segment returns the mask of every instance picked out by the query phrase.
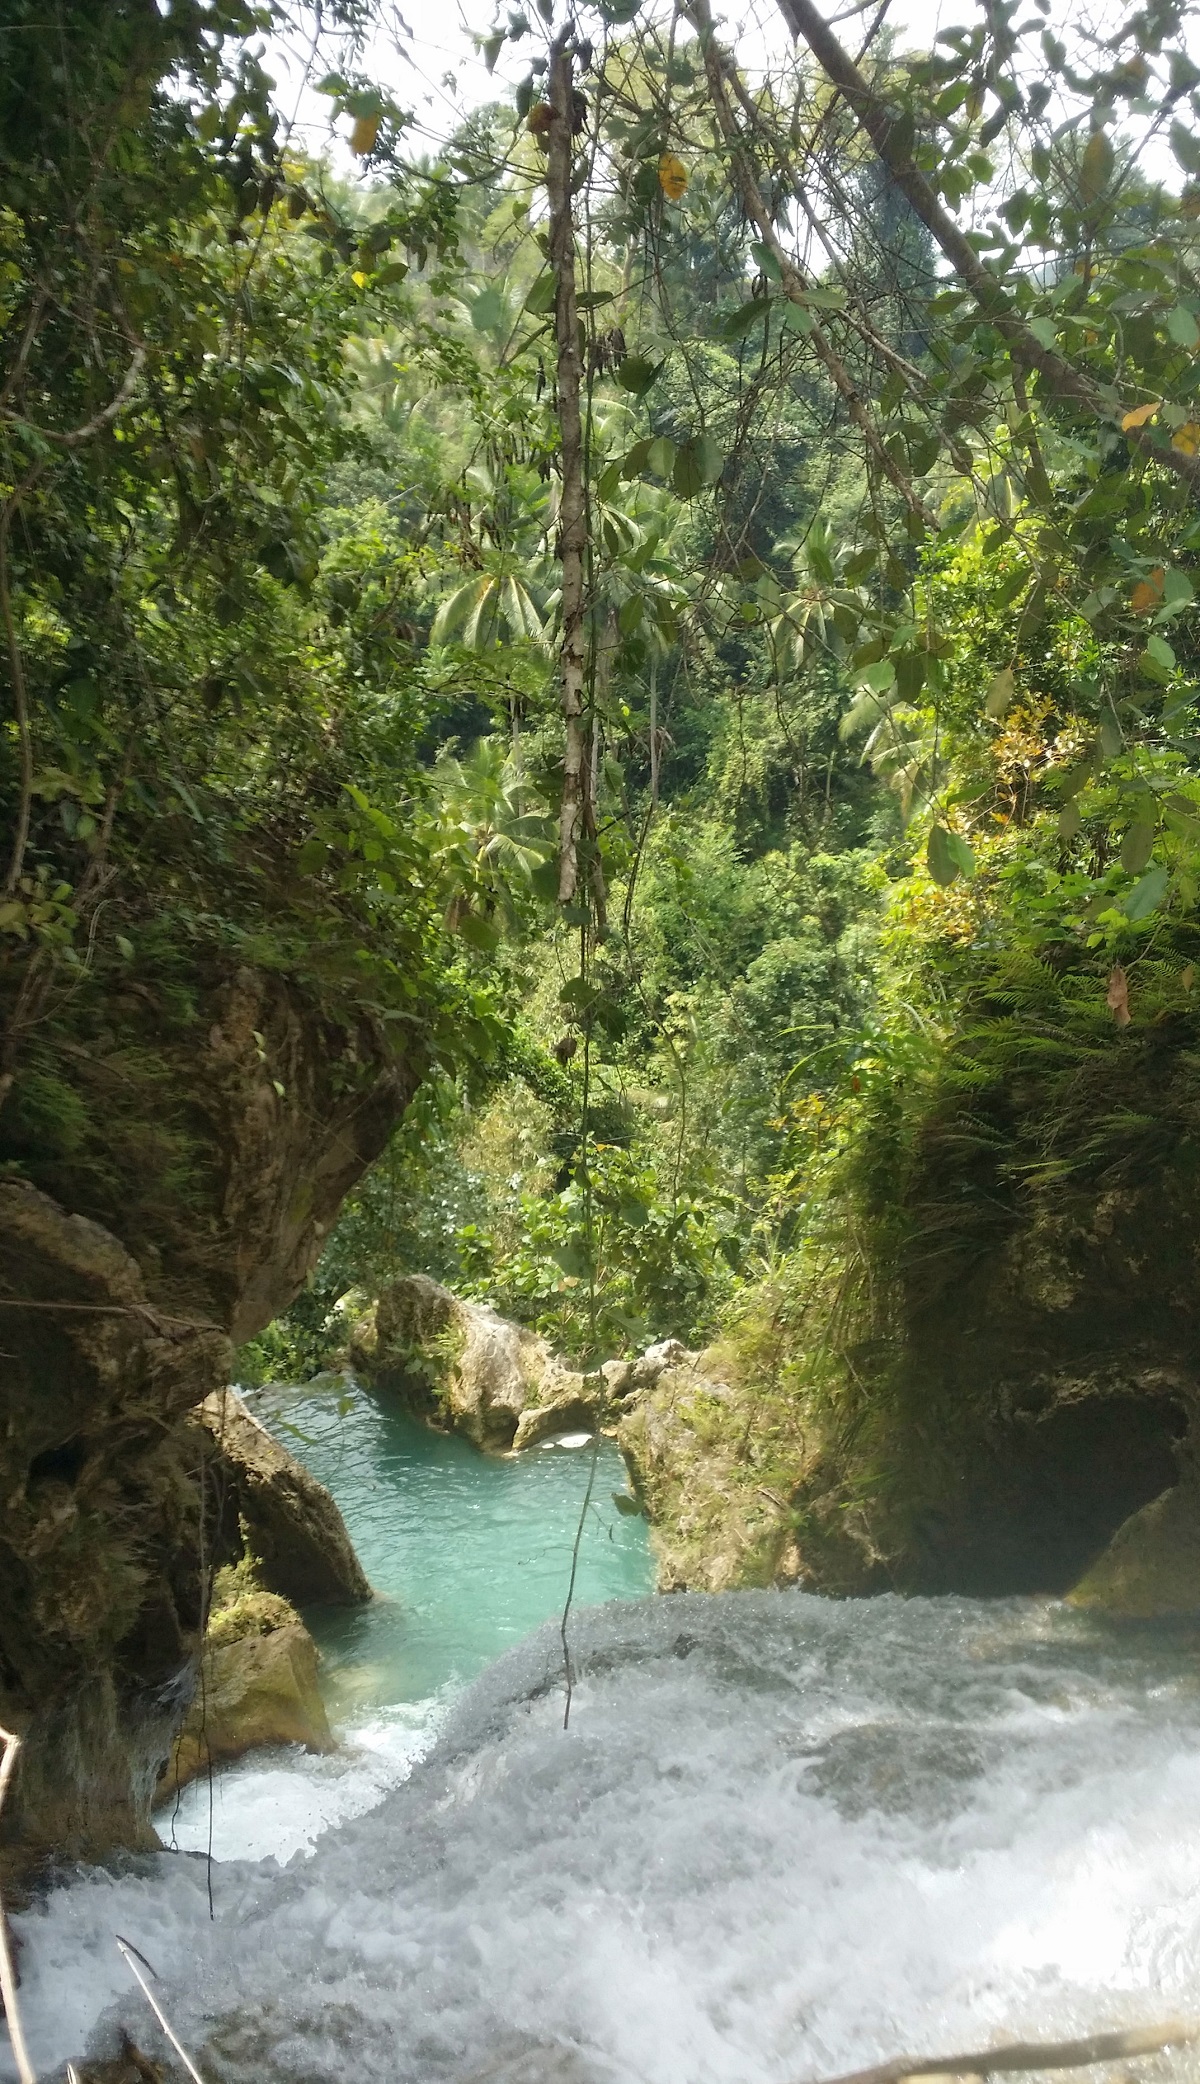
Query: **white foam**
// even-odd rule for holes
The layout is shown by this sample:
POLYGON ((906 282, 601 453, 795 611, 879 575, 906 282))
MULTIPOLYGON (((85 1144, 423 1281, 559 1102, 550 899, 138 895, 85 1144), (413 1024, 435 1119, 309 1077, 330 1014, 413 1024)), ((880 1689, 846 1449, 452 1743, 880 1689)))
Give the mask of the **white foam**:
MULTIPOLYGON (((1013 2034, 1054 2036, 1200 2006, 1200 1734, 1194 1649, 1116 1637, 1047 1604, 879 1601, 841 1604, 790 1594, 742 1594, 619 1605, 577 1620, 578 1687, 565 1733, 558 1645, 550 1628, 491 1669, 453 1713, 432 1754, 371 1811, 325 1829, 309 1858, 215 1865, 210 1926, 204 1861, 163 1855, 120 1877, 88 1876, 21 1918, 26 2019, 43 2068, 75 2052, 114 1995, 144 2046, 158 2046, 143 2007, 129 1995, 111 1935, 120 1930, 155 1962, 174 2023, 222 2084, 458 2084, 487 2077, 523 2084, 772 2084, 1013 2034)), ((328 1764, 308 1761, 295 1775, 297 1814, 328 1764)))
POLYGON ((341 1749, 328 1756, 307 1757, 299 1745, 253 1754, 225 1769, 192 1782, 156 1820, 162 1839, 176 1851, 210 1854, 218 1860, 275 1858, 283 1863, 298 1853, 310 1853, 322 1832, 378 1805, 387 1791, 407 1778, 417 1760, 429 1750, 445 1712, 442 1704, 435 1700, 391 1707, 346 1732, 341 1749))

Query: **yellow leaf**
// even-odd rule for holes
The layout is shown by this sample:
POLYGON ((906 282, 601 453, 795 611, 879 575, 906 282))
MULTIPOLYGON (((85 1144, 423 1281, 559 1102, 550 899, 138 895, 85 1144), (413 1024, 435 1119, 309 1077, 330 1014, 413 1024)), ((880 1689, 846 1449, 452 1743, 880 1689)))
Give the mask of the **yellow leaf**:
POLYGON ((1079 184, 1081 197, 1086 207, 1096 202, 1105 192, 1112 177, 1114 164, 1113 148, 1106 134, 1098 129, 1089 138, 1079 163, 1079 184))
POLYGON ((1184 455, 1194 456, 1200 453, 1200 423, 1192 419, 1176 430, 1172 437, 1172 446, 1184 455))
POLYGON ((354 271, 352 278, 355 285, 361 288, 364 287, 368 279, 367 275, 362 271, 354 271))
POLYGON ((1163 598, 1165 574, 1163 568, 1157 566, 1146 580, 1141 580, 1134 586, 1131 596, 1131 606, 1135 614, 1146 615, 1153 613, 1161 603, 1163 598))
POLYGON ((1121 422, 1122 430, 1126 432, 1143 427, 1156 415, 1160 408, 1162 400, 1143 405, 1128 412, 1124 415, 1121 422))
POLYGON ((349 141, 351 150, 356 156, 365 157, 374 149, 380 126, 380 116, 376 114, 356 118, 349 141))
POLYGON ((679 201, 688 187, 688 174, 681 160, 673 154, 662 154, 658 164, 658 177, 662 190, 671 201, 679 201))

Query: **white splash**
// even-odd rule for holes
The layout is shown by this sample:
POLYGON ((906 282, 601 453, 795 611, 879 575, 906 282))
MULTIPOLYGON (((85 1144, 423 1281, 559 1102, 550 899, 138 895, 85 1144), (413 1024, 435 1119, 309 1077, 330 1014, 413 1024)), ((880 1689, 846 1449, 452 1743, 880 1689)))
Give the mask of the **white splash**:
MULTIPOLYGON (((216 1865, 209 1925, 204 1861, 165 1854, 118 1878, 92 1875, 60 1889, 22 1920, 27 2021, 44 2068, 77 2051, 114 1998, 144 2047, 158 2045, 111 1943, 120 1930, 154 1962, 171 2019, 212 2076, 230 2084, 480 2084, 786 2084, 907 2050, 922 2053, 1018 2034, 1053 2036, 1200 2007, 1200 1669, 1189 1641, 1116 1636, 1045 1602, 833 1602, 765 1592, 623 1604, 577 1617, 579 1684, 564 1733, 558 1641, 549 1628, 490 1669, 454 1711, 430 1755, 368 1812, 327 1828, 309 1857, 216 1865)), ((312 1787, 338 1784, 323 1761, 294 1772, 280 1846, 312 1842, 312 1787)), ((261 1846, 274 1823, 253 1814, 235 1826, 261 1846)))

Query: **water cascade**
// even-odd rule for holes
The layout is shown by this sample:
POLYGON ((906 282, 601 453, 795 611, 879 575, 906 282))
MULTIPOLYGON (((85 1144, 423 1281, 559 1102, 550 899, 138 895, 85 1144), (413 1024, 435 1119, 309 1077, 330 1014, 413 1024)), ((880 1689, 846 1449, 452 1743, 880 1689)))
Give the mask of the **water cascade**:
MULTIPOLYGON (((829 2075, 904 2051, 932 2053, 1009 2037, 1060 2037, 1196 2008, 1200 1931, 1200 1660, 1186 1630, 1122 1633, 1046 1600, 834 1600, 767 1592, 616 1601, 575 1615, 578 1691, 564 1732, 561 1646, 552 1620, 480 1672, 455 1703, 442 1683, 437 1731, 416 1697, 381 1710, 389 1631, 403 1626, 402 1604, 367 1618, 359 1663, 372 1666, 359 1732, 400 1717, 413 1770, 396 1785, 400 1739, 371 1787, 360 1741, 354 1802, 328 1802, 293 1858, 220 1859, 209 1874, 203 1858, 169 1853, 65 1883, 20 1919, 27 2025, 44 2072, 124 2020, 152 2053, 160 2044, 112 1942, 119 1931, 149 1956, 171 2017, 212 2084, 462 2084, 485 2078, 532 2084, 781 2084, 829 2075)), ((437 1556, 435 1501, 378 1490, 378 1528, 409 1529, 415 1555, 437 1556)), ((481 1487, 519 1470, 474 1462, 499 1579, 504 1511, 481 1487)), ((329 1762, 286 1760, 272 1770, 301 1807, 329 1762)), ((545 1527, 526 1519, 525 1577, 506 1565, 514 1631, 545 1527)), ((577 1511, 585 1457, 550 1450, 531 1472, 571 1470, 577 1511)), ((335 1697, 353 1693, 351 1645, 329 1647, 335 1697)), ((1195 2058, 1176 2053, 1140 2067, 1145 2077, 1189 2075, 1195 2058)), ((480 1646, 464 1617, 453 1658, 462 1678, 480 1646)), ((296 1408, 320 1474, 323 1419, 296 1408)), ((279 1798, 248 1774, 246 1811, 279 1798)), ((431 1559, 426 1611, 431 1640, 439 1591, 431 1559)), ((380 1554, 356 1526, 369 1572, 380 1578, 380 1554)), ((461 1497, 452 1523, 465 1543, 471 1501, 461 1497)), ((436 1677, 419 1654, 411 1694, 436 1677)), ((257 1823, 260 1848, 278 1816, 257 1823)))

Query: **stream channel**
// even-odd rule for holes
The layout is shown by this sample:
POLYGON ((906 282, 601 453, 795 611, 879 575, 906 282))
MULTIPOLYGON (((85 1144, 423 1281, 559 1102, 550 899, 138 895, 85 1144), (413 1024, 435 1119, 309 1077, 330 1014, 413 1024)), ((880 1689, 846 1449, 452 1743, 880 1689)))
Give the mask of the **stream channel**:
MULTIPOLYGON (((180 1848, 67 1880, 21 1916, 24 2019, 43 2077, 86 2046, 110 2047, 120 2020, 152 2055, 167 2051, 114 1946, 119 1931, 154 1963, 162 2002, 209 2084, 762 2084, 826 2077, 907 2051, 930 2055, 1009 2038, 1055 2038, 1200 2012, 1200 1635, 1189 1629, 1116 1629, 1047 1600, 825 1600, 794 1591, 651 1597, 646 1529, 612 1504, 624 1476, 614 1449, 602 1449, 581 1549, 571 1636, 578 1681, 566 1731, 559 1615, 592 1453, 559 1446, 498 1463, 424 1430, 363 1392, 338 1388, 261 1396, 257 1411, 335 1492, 379 1599, 367 1611, 317 1621, 338 1755, 256 1757, 186 1796, 158 1825, 180 1848)), ((1195 2056, 1175 2053, 1096 2075, 1154 2080, 1200 2077, 1195 2056)))

